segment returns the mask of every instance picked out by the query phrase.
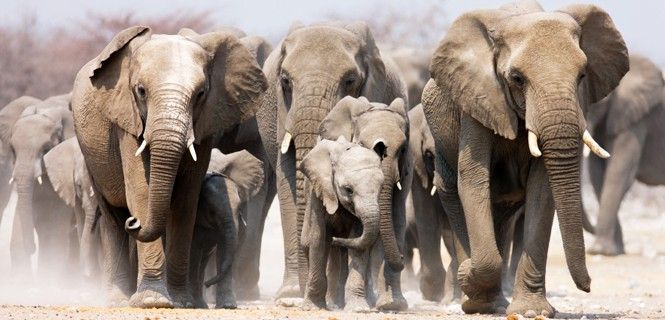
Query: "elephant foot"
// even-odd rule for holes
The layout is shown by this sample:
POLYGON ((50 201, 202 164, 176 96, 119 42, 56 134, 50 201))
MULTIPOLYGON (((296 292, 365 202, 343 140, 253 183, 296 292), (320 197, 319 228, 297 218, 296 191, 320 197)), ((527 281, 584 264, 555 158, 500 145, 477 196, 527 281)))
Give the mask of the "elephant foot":
POLYGON ((149 280, 143 279, 139 285, 136 292, 131 297, 129 300, 129 306, 137 308, 173 308, 174 304, 172 303, 163 280, 149 280))
POLYGON ((237 303, 234 295, 224 295, 222 296, 218 296, 217 295, 215 308, 218 309, 236 309, 237 307, 237 303))
POLYGON ((444 296, 444 279, 429 274, 421 275, 420 282, 420 290, 422 294, 423 299, 430 301, 437 302, 441 301, 444 296))
POLYGON ((344 308, 344 311, 348 312, 363 313, 367 313, 371 311, 371 309, 367 301, 364 297, 349 297, 344 308))
POLYGON ((129 297, 121 290, 114 286, 106 293, 106 305, 111 308, 120 307, 127 307, 129 304, 129 297))
POLYGON ((193 304, 194 302, 194 308, 201 309, 208 309, 209 307, 207 303, 203 297, 201 296, 199 297, 194 297, 193 304))
POLYGON ((173 302, 174 308, 194 308, 194 300, 193 296, 189 293, 187 289, 169 289, 169 294, 173 302))
POLYGON ((260 290, 257 283, 252 286, 250 287, 245 287, 243 286, 236 288, 235 292, 236 290, 238 300, 244 301, 248 301, 259 300, 260 298, 260 290))
POLYGON ((276 299, 287 298, 298 298, 302 296, 299 285, 297 279, 290 280, 286 279, 276 294, 276 299))
POLYGON ((382 294, 381 293, 377 301, 376 308, 381 311, 404 311, 408 308, 408 304, 406 300, 403 296, 401 292, 396 293, 392 294, 388 293, 382 294))
POLYGON ((587 251, 589 254, 596 255, 615 256, 625 254, 625 251, 622 243, 617 244, 614 240, 610 239, 604 239, 598 237, 590 247, 587 251))
POLYGON ((528 318, 532 318, 540 315, 549 318, 554 317, 556 312, 553 306, 549 303, 544 295, 538 294, 524 294, 515 296, 506 311, 506 315, 514 314, 518 314, 528 318))
POLYGON ((508 301, 501 295, 492 298, 486 299, 468 299, 462 302, 462 310, 467 314, 504 314, 508 305, 508 301))
POLYGON ((459 265, 457 278, 461 289, 469 298, 471 300, 478 302, 488 302, 500 300, 496 298, 500 296, 505 300, 501 293, 501 261, 492 262, 488 263, 482 268, 480 272, 473 266, 471 259, 467 259, 459 265))
POLYGON ((307 311, 325 310, 326 309, 326 305, 325 301, 317 301, 313 300, 315 299, 305 298, 301 304, 300 307, 302 310, 307 311))

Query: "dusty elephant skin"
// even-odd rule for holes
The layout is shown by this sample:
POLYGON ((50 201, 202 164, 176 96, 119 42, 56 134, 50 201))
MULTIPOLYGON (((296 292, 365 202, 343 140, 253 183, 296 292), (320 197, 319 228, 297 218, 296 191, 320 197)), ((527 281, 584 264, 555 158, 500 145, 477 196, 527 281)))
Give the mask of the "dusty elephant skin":
MULTIPOLYGON (((72 115, 68 109, 69 95, 57 96, 20 107, 14 106, 22 110, 17 118, 3 112, 0 124, 3 144, 10 146, 13 169, 9 183, 15 185, 18 198, 10 245, 10 252, 13 272, 17 273, 30 270, 30 258, 37 246, 34 235, 36 231, 39 249, 38 268, 39 273, 50 277, 62 274, 67 266, 67 251, 61 248, 70 248, 74 251, 77 246, 69 246, 70 236, 72 229, 73 211, 58 197, 45 170, 44 154, 64 140, 74 135, 72 115)), ((69 257, 74 258, 75 252, 69 252, 69 257)), ((5 110, 11 111, 9 105, 5 110)), ((30 271, 26 275, 31 276, 30 271)))
POLYGON ((462 289, 469 298, 461 305, 466 313, 491 313, 498 312, 553 315, 555 311, 545 296, 545 265, 554 210, 558 212, 565 255, 572 279, 580 290, 590 291, 590 279, 586 266, 582 225, 582 208, 580 188, 580 169, 582 140, 599 156, 608 156, 588 134, 583 111, 588 105, 603 98, 615 88, 628 69, 627 49, 621 36, 605 11, 592 5, 575 5, 556 12, 544 12, 535 2, 524 5, 504 7, 498 10, 482 10, 466 13, 454 22, 432 58, 432 78, 422 94, 424 111, 434 139, 437 153, 436 171, 446 182, 438 191, 455 232, 465 249, 456 251, 459 267, 458 278, 462 289), (501 274, 504 254, 500 244, 509 218, 523 205, 525 206, 524 235, 524 251, 519 262, 512 301, 509 306, 501 291, 501 274))
POLYGON ((617 88, 607 97, 589 108, 591 133, 612 153, 611 159, 604 159, 590 155, 588 159, 588 166, 593 188, 600 205, 597 225, 595 229, 595 240, 588 250, 589 253, 607 255, 611 256, 625 253, 622 230, 618 215, 620 206, 625 194, 636 180, 649 185, 665 185, 665 163, 661 154, 665 147, 665 91, 665 85, 662 72, 653 62, 641 56, 631 55, 630 62, 630 70, 622 80, 617 88))
POLYGON ((77 136, 100 201, 102 211, 101 230, 104 253, 104 285, 110 304, 128 304, 139 307, 185 307, 193 305, 193 299, 186 286, 190 246, 199 191, 208 166, 213 134, 247 120, 255 114, 257 97, 267 88, 265 78, 253 56, 232 33, 218 32, 196 35, 184 30, 181 35, 153 35, 148 27, 136 26, 121 31, 98 56, 83 67, 75 81, 72 102, 77 136), (138 280, 136 291, 132 286, 134 268, 130 267, 126 231, 137 240, 138 280))
POLYGON ((303 158, 314 146, 317 140, 319 126, 322 120, 339 100, 348 95, 356 97, 363 95, 373 102, 389 103, 398 97, 407 100, 406 89, 395 66, 387 60, 382 58, 367 24, 361 22, 349 24, 335 23, 308 26, 293 26, 286 37, 269 56, 263 68, 268 79, 269 88, 257 113, 257 121, 264 146, 277 175, 277 190, 280 203, 285 247, 285 259, 286 269, 278 297, 302 296, 306 279, 308 261, 306 252, 299 243, 306 203, 306 187, 303 173, 298 168, 303 158))
POLYGON ((211 160, 201 191, 197 207, 196 219, 190 255, 189 285, 197 308, 208 308, 203 296, 203 286, 208 287, 216 284, 216 308, 234 309, 237 307, 236 296, 233 285, 237 252, 247 233, 247 219, 244 210, 246 202, 258 193, 264 180, 263 172, 264 164, 245 150, 226 155, 216 149, 212 149, 211 160), (216 271, 217 275, 213 278, 203 282, 207 263, 213 252, 215 253, 216 271))

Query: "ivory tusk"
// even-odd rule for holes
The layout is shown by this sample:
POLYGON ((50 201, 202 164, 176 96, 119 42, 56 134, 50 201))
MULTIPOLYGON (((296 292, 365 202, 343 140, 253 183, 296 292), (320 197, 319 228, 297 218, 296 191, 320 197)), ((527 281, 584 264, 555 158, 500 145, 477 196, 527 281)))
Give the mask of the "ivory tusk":
POLYGON ((11 177, 9 180, 8 184, 11 185, 14 181, 14 177, 11 177))
POLYGON ((43 183, 42 179, 41 175, 37 177, 37 182, 38 180, 39 185, 42 185, 42 181, 43 183))
POLYGON ((436 186, 433 186, 430 192, 430 195, 433 196, 436 194, 437 190, 436 186))
POLYGON ((284 138, 281 145, 281 153, 284 154, 288 151, 289 147, 291 142, 292 136, 289 132, 286 132, 284 136, 284 138))
POLYGON ((532 131, 528 131, 528 144, 531 155, 535 157, 539 157, 542 156, 542 152, 539 150, 538 143, 538 139, 537 135, 533 132, 532 131))
POLYGON ((195 149, 193 144, 191 144, 188 149, 189 149, 190 154, 192 158, 194 161, 195 162, 197 161, 197 157, 195 149))
POLYGON ((143 141, 136 151, 135 154, 135 156, 139 156, 144 150, 147 145, 147 141, 145 140, 143 140, 143 141))
POLYGON ((399 181, 395 183, 397 184, 396 185, 398 189, 399 190, 400 190, 401 192, 402 188, 400 181, 399 181))
POLYGON ((93 188, 92 185, 89 189, 89 196, 92 197, 93 197, 95 193, 93 188))
POLYGON ((589 148, 592 152, 601 158, 606 159, 610 157, 610 154, 605 150, 595 141, 591 135, 588 130, 585 130, 583 134, 583 141, 589 148))

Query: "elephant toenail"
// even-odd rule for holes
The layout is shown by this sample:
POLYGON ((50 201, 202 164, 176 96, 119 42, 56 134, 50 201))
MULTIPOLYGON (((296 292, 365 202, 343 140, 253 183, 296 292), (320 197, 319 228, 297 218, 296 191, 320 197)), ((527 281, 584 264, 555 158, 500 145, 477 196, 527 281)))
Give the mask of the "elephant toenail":
POLYGON ((529 318, 533 318, 537 316, 536 312, 533 310, 527 310, 524 315, 525 317, 529 318))

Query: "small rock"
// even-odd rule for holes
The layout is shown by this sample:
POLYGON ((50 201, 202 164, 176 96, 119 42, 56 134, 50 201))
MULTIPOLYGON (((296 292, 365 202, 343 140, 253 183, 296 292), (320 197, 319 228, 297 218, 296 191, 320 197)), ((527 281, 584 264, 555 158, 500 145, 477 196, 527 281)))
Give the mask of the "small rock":
POLYGON ((525 312, 524 316, 528 318, 533 318, 537 316, 536 312, 533 310, 529 310, 525 312))
POLYGON ((579 319, 582 320, 587 320, 587 319, 586 315, 584 315, 579 319))
POLYGON ((516 313, 512 313, 505 318, 508 320, 522 320, 525 318, 521 315, 516 313))

